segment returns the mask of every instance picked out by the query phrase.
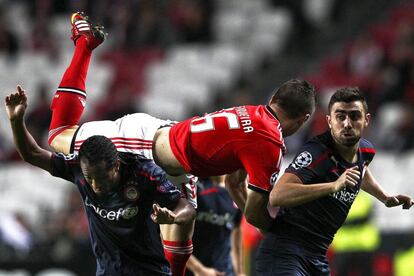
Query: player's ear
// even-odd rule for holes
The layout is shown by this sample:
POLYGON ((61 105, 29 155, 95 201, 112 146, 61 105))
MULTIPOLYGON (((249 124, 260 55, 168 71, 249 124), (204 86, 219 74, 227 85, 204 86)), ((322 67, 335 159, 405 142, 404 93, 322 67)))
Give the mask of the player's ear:
POLYGON ((328 125, 330 129, 332 128, 331 121, 331 116, 330 115, 326 115, 326 120, 328 125))
POLYGON ((115 166, 115 171, 118 172, 119 172, 120 168, 121 162, 119 158, 117 158, 115 166))
POLYGON ((372 114, 369 113, 365 114, 365 127, 367 127, 368 126, 371 119, 371 115, 372 114))

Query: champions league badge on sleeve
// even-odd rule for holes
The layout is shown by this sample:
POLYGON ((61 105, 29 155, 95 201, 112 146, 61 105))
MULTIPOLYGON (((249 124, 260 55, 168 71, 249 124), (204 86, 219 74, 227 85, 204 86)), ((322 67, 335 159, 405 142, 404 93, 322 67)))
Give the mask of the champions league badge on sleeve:
POLYGON ((304 151, 298 155, 292 165, 293 168, 297 170, 300 168, 308 167, 312 162, 312 156, 308 151, 304 151))
POLYGON ((273 187, 275 185, 279 175, 279 171, 278 171, 274 173, 273 173, 270 178, 270 185, 273 187))

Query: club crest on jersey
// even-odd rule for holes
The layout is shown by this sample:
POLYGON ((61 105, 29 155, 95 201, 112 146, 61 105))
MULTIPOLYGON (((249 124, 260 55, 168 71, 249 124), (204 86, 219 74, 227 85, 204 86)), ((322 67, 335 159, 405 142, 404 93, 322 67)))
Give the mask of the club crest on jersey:
POLYGON ((293 164, 292 165, 293 168, 297 170, 297 169, 302 168, 309 166, 312 162, 312 156, 308 151, 304 151, 297 156, 293 164))
POLYGON ((127 200, 132 201, 137 201, 140 195, 140 194, 136 186, 134 185, 128 185, 124 190, 124 194, 127 200))
POLYGON ((273 187, 275 185, 279 175, 279 171, 278 171, 274 173, 273 173, 270 178, 270 185, 273 187))
POLYGON ((129 219, 130 219, 138 214, 138 208, 136 205, 135 207, 131 207, 127 208, 126 209, 122 211, 122 216, 123 218, 128 220, 129 219))

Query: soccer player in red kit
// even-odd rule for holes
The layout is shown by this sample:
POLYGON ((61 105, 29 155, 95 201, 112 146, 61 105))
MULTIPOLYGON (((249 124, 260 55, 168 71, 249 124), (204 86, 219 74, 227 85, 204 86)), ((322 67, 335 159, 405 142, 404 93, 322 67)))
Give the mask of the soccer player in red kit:
POLYGON ((249 191, 246 202, 241 203, 232 195, 238 205, 244 212, 249 223, 259 228, 266 229, 270 221, 270 217, 267 211, 268 195, 279 174, 281 161, 286 150, 283 138, 296 132, 311 115, 315 107, 315 98, 314 89, 308 82, 300 80, 290 80, 276 90, 268 105, 233 107, 199 117, 192 118, 167 128, 160 128, 155 135, 153 152, 154 160, 171 175, 189 173, 202 177, 232 173, 240 169, 245 170, 249 177, 248 183, 249 191))

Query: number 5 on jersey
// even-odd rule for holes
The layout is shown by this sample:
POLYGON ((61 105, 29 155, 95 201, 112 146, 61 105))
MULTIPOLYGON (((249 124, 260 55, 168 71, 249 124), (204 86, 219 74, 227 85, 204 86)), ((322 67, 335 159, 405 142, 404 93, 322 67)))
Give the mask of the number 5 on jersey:
POLYGON ((240 126, 237 115, 233 113, 227 112, 225 111, 227 110, 223 110, 212 114, 208 114, 202 117, 193 119, 191 123, 190 129, 192 133, 196 133, 201 132, 210 131, 215 129, 214 118, 226 118, 228 127, 230 129, 238 129, 241 127, 240 126))

